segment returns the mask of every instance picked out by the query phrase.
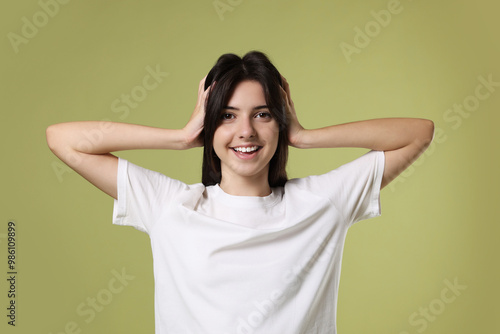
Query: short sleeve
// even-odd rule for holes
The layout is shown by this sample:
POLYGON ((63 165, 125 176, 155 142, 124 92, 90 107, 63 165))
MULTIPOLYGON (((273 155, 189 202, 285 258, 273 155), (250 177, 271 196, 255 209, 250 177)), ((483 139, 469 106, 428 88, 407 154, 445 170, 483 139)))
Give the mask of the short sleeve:
POLYGON ((148 233, 161 214, 166 208, 179 190, 185 186, 182 182, 168 177, 160 173, 146 169, 129 162, 126 160, 119 158, 117 176, 117 199, 114 200, 113 213, 113 224, 120 225, 131 226, 141 231, 148 233))
POLYGON ((378 216, 381 214, 380 196, 380 189, 383 176, 385 161, 385 156, 383 151, 369 151, 368 153, 325 174, 306 178, 309 185, 315 193, 327 197, 336 206, 337 210, 341 212, 348 226, 362 220, 378 216))

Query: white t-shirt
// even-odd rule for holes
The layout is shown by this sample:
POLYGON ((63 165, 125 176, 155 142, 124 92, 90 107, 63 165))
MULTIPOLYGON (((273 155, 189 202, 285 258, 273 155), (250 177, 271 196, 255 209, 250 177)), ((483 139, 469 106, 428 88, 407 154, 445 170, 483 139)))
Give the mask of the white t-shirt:
POLYGON ((202 184, 189 185, 156 172, 139 167, 123 159, 119 160, 117 181, 118 199, 114 201, 113 224, 132 226, 150 235, 154 266, 155 288, 155 327, 158 334, 336 334, 336 308, 343 247, 348 228, 355 222, 380 215, 380 189, 385 161, 383 151, 370 151, 359 158, 323 175, 288 180, 284 187, 273 188, 271 195, 265 197, 235 196, 225 193, 218 185, 206 187, 202 184))

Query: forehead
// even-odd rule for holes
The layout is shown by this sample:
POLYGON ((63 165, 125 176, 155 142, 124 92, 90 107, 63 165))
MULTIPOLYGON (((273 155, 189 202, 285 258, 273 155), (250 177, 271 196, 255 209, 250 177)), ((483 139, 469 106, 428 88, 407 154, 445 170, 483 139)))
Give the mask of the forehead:
POLYGON ((228 101, 228 106, 236 107, 239 106, 245 106, 252 107, 256 105, 261 105, 266 104, 265 94, 262 86, 259 82, 246 80, 241 82, 236 85, 231 96, 228 101))

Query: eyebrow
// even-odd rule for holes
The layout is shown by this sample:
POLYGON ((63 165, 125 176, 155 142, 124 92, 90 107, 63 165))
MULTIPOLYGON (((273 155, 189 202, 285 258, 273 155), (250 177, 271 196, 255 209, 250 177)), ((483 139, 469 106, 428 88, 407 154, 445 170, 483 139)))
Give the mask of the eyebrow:
MULTIPOLYGON (((253 108, 253 110, 268 109, 269 109, 267 105, 259 105, 261 106, 257 106, 253 108)), ((241 109, 231 106, 224 106, 223 109, 228 110, 239 110, 241 109)))

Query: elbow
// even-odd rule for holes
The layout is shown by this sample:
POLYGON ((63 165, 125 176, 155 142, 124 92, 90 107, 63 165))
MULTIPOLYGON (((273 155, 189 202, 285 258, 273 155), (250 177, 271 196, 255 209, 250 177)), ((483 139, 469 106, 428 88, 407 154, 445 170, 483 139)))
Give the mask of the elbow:
POLYGON ((51 125, 47 127, 45 132, 46 136, 46 141, 49 148, 53 151, 54 143, 54 125, 51 125))
POLYGON ((418 136, 416 140, 419 145, 420 146, 424 149, 426 149, 431 143, 433 139, 434 135, 434 122, 431 120, 425 119, 421 119, 419 122, 419 127, 418 136))
POLYGON ((60 130, 58 124, 54 124, 49 126, 46 128, 46 141, 49 148, 52 152, 56 153, 57 149, 58 151, 59 143, 62 141, 57 138, 60 138, 60 130))
POLYGON ((434 137, 435 126, 433 121, 431 120, 425 119, 424 122, 425 123, 424 128, 425 128, 424 133, 425 140, 429 142, 428 143, 429 145, 432 141, 434 137))

